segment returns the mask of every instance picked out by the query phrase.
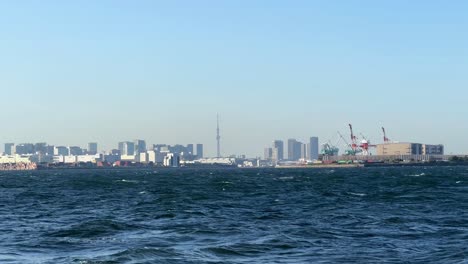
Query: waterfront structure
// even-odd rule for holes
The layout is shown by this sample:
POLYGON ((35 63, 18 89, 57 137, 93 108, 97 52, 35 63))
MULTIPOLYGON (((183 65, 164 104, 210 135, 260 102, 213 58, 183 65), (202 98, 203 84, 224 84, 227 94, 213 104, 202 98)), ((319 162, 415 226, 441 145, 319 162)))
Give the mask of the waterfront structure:
POLYGON ((401 142, 403 143, 394 143, 378 144, 377 147, 377 155, 421 155, 422 153, 422 144, 416 143, 406 143, 401 142))
POLYGON ((377 145, 377 155, 444 155, 444 145, 435 145, 415 143, 405 143, 395 142, 393 143, 386 143, 377 145))
POLYGON ((424 144, 423 147, 423 155, 444 155, 444 145, 440 144, 438 145, 434 145, 424 144))
POLYGON ((272 159, 276 161, 280 161, 284 159, 284 142, 281 140, 274 140, 273 143, 273 153, 275 153, 276 154, 272 155, 272 159))
POLYGON ((92 142, 88 143, 88 152, 90 155, 94 155, 98 153, 98 144, 95 142, 92 142))
POLYGON ((200 159, 204 157, 203 148, 203 144, 196 144, 196 155, 197 159, 200 159))
POLYGON ((24 163, 31 163, 30 158, 29 156, 16 154, 17 155, 8 155, 0 156, 0 164, 7 164, 24 163))

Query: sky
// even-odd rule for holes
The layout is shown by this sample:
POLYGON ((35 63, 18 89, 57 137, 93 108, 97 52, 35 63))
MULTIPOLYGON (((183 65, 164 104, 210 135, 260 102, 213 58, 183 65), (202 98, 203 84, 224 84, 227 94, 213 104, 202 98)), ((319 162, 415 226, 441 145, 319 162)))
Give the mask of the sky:
POLYGON ((222 155, 245 154, 249 156, 261 156, 264 148, 275 139, 295 138, 304 141, 311 136, 318 136, 321 143, 336 139, 337 130, 348 136, 348 122, 374 143, 382 142, 381 126, 385 126, 389 138, 394 141, 445 144, 446 153, 468 153, 468 98, 468 1, 399 0, 385 1, 347 0, 285 1, 263 0, 136 1, 103 0, 57 1, 47 0, 0 0, 0 82, 2 117, 0 143, 46 142, 57 145, 79 145, 85 147, 87 142, 98 141, 101 149, 117 148, 117 142, 142 138, 149 143, 204 143, 206 155, 216 155, 216 114, 220 116, 222 155))

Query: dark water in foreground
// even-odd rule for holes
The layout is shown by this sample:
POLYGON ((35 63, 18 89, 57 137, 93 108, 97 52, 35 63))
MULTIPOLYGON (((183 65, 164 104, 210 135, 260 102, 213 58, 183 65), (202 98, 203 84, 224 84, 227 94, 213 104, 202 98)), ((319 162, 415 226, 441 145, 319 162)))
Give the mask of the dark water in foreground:
POLYGON ((0 263, 257 263, 381 263, 385 262, 430 263, 468 263, 468 167, 443 167, 437 168, 383 168, 292 170, 242 170, 238 169, 210 170, 86 170, 20 172, 0 172, 0 263))

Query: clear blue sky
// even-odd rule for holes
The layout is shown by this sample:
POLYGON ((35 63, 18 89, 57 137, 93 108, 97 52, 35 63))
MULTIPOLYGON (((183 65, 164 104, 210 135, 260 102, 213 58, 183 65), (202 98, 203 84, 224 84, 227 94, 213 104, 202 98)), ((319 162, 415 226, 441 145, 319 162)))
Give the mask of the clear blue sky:
POLYGON ((347 122, 352 124, 376 143, 381 141, 380 127, 385 125, 392 140, 445 144, 447 152, 468 153, 468 98, 468 1, 393 0, 389 1, 271 1, 137 1, 85 1, 31 1, 0 1, 0 79, 2 118, 0 142, 28 142, 45 141, 51 144, 85 145, 88 141, 99 141, 104 148, 115 147, 118 141, 142 138, 151 143, 205 143, 207 155, 215 155, 215 138, 216 112, 221 116, 223 154, 261 155, 264 147, 274 139, 296 138, 302 140, 315 134, 323 141, 334 138, 337 130, 347 133, 347 122))

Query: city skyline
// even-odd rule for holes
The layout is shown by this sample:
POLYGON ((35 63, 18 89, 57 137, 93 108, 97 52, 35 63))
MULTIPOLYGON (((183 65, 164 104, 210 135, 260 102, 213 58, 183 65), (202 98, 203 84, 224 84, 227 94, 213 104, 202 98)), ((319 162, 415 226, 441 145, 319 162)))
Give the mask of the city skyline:
POLYGON ((155 1, 57 1, 5 1, 0 3, 2 29, 0 29, 0 88, 3 94, 2 107, 8 114, 4 116, 1 128, 0 142, 49 142, 56 145, 62 142, 84 146, 92 140, 109 149, 114 143, 134 138, 143 138, 150 142, 203 142, 208 156, 216 156, 215 114, 220 113, 222 132, 222 155, 245 154, 249 156, 262 156, 263 148, 275 139, 296 138, 305 142, 310 135, 318 136, 322 143, 334 138, 337 130, 346 133, 346 124, 351 123, 375 143, 381 143, 381 126, 385 127, 391 140, 403 142, 431 142, 445 145, 447 153, 468 153, 468 143, 462 139, 468 131, 468 110, 465 106, 468 64, 468 37, 463 33, 468 26, 467 1, 393 1, 384 3, 372 1, 298 1, 293 3, 265 1, 202 1, 197 3, 188 1, 163 2, 155 1))

